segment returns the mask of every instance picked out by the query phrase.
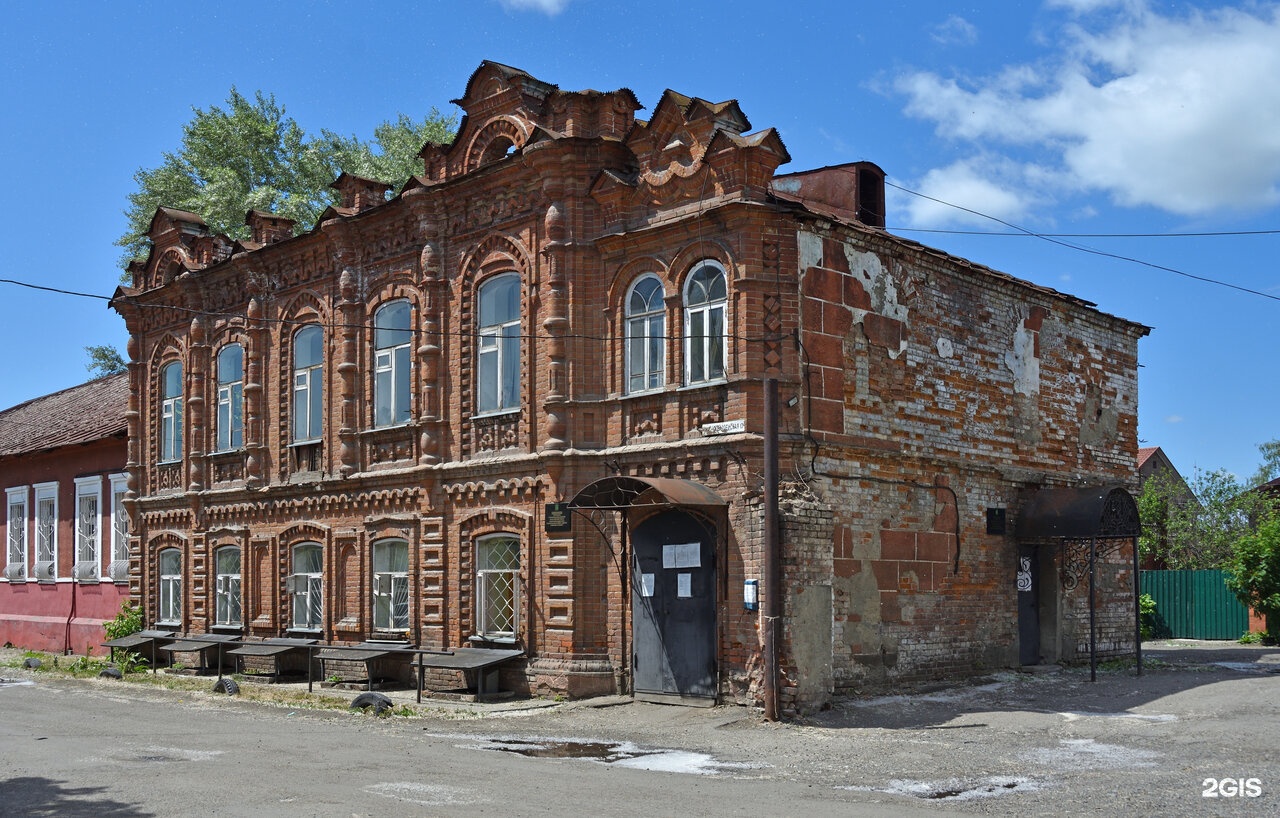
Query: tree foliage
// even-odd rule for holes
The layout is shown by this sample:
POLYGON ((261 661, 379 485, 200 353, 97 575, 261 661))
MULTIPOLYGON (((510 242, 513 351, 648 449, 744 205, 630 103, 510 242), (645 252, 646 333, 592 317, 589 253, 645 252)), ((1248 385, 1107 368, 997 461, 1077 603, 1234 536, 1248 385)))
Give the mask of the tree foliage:
POLYGON ((1266 483, 1280 476, 1280 439, 1274 439, 1258 445, 1259 450, 1263 459, 1257 470, 1250 481, 1250 486, 1258 486, 1266 483))
POLYGON ((329 186, 343 171, 400 186, 421 169, 417 154, 426 142, 448 143, 457 120, 434 109, 418 122, 403 114, 376 127, 371 142, 325 130, 310 137, 274 97, 257 91, 252 100, 232 88, 224 106, 193 108, 194 116, 184 127, 180 149, 164 153, 159 166, 134 173, 137 190, 128 196, 128 230, 115 242, 124 249, 121 265, 147 254, 146 231, 157 208, 163 205, 201 215, 212 231, 242 240, 250 235, 243 219, 249 209, 265 210, 294 220, 300 229, 309 229, 326 207, 337 202, 329 186))
POLYGON ((1172 473, 1157 470, 1145 480, 1137 502, 1143 530, 1139 542, 1143 558, 1152 558, 1170 569, 1214 569, 1223 567, 1230 559, 1238 541, 1253 530, 1265 503, 1264 496, 1250 490, 1228 471, 1198 471, 1186 485, 1172 473))
POLYGON ((93 378, 98 378, 121 373, 126 371, 126 363, 122 355, 116 348, 109 345, 93 345, 84 348, 89 360, 86 365, 93 378))
POLYGON ((1280 516, 1274 508, 1268 508, 1254 530, 1240 539, 1226 567, 1228 572, 1227 585, 1242 602, 1266 618, 1268 636, 1273 640, 1280 636, 1280 516))

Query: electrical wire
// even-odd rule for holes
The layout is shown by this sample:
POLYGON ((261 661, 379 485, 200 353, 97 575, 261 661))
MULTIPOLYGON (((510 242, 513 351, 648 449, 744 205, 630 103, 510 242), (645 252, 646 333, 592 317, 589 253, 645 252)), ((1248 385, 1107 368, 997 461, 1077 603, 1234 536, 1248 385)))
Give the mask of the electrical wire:
POLYGON ((1065 241, 1050 234, 1036 232, 1018 225, 976 210, 942 200, 890 182, 886 179, 885 184, 903 192, 1002 224, 1016 231, 1020 234, 1032 237, 1076 251, 1135 264, 1170 273, 1190 279, 1231 289, 1280 302, 1280 295, 1268 293, 1220 280, 1194 274, 1168 266, 1145 261, 1132 257, 1100 250, 1073 242, 1065 241))

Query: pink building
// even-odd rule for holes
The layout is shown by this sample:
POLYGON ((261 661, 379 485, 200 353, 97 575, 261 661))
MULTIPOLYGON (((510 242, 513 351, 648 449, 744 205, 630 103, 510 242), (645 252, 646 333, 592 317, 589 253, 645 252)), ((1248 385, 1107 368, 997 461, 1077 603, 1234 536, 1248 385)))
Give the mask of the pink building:
POLYGON ((0 412, 0 488, 5 492, 0 511, 0 536, 4 537, 3 573, 0 577, 0 644, 51 652, 88 653, 103 641, 103 622, 114 617, 129 594, 128 518, 124 512, 128 376, 112 375, 42 397, 0 412))

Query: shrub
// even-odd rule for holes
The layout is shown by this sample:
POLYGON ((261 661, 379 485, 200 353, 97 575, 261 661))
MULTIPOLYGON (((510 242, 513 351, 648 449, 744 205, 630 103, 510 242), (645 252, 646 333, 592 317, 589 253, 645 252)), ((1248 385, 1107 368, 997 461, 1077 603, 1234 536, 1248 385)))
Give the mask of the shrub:
POLYGON ((140 607, 134 605, 131 600, 126 599, 122 604, 121 609, 114 619, 103 623, 106 636, 109 641, 136 633, 142 630, 142 611, 140 607))

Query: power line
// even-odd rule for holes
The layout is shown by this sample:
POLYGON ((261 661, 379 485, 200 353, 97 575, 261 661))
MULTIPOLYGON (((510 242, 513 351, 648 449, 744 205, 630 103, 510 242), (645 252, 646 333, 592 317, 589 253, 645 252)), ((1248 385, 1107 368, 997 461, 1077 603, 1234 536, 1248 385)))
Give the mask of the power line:
MULTIPOLYGON (((885 228, 893 232, 909 232, 939 234, 1031 238, 1040 237, 1063 238, 1182 238, 1231 237, 1280 234, 1280 229, 1274 230, 1190 232, 1138 233, 1042 233, 966 230, 956 230, 898 227, 885 228)), ((914 191, 904 191, 910 193, 914 191)))
POLYGON ((1132 257, 1100 250, 1072 242, 1065 241, 1050 234, 1036 232, 988 214, 926 195, 890 182, 886 180, 884 184, 909 194, 1002 224, 1023 235, 1036 238, 1070 249, 1085 253, 1131 263, 1175 274, 1186 278, 1224 287, 1276 301, 1280 301, 1280 295, 1271 294, 1220 280, 1194 274, 1168 266, 1156 264, 1132 257))

